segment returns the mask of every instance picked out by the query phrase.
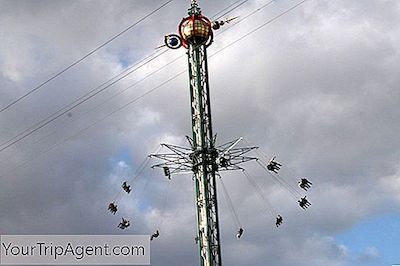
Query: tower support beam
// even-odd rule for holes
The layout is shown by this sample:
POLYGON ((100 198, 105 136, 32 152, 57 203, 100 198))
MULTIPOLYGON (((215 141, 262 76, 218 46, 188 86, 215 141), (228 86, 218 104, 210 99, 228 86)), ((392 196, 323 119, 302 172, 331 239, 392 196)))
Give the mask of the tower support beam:
POLYGON ((199 245, 201 261, 201 265, 214 266, 221 265, 221 258, 219 232, 217 194, 215 175, 217 169, 217 165, 216 161, 218 154, 214 144, 214 139, 212 129, 210 99, 208 80, 207 61, 206 46, 202 45, 198 46, 189 44, 188 51, 189 75, 191 103, 193 146, 192 148, 194 152, 192 157, 193 163, 193 172, 195 184, 197 212, 199 245))

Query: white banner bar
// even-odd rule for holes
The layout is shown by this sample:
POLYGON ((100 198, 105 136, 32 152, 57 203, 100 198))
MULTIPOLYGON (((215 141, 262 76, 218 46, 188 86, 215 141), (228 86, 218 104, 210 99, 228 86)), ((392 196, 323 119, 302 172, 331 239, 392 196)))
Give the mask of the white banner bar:
POLYGON ((150 265, 150 241, 148 235, 1 235, 0 240, 1 249, 0 265, 150 265))

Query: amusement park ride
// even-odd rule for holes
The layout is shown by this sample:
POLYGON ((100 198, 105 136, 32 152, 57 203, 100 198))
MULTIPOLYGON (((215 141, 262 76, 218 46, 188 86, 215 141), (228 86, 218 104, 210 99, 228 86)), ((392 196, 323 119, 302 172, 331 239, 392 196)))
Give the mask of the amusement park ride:
MULTIPOLYGON (((172 174, 193 173, 197 214, 197 232, 196 241, 199 245, 200 261, 200 266, 222 266, 221 253, 216 178, 221 171, 240 170, 244 171, 240 164, 254 160, 258 161, 257 157, 248 156, 247 153, 259 148, 254 146, 237 147, 242 138, 220 145, 216 144, 216 135, 213 134, 207 59, 207 48, 213 43, 213 30, 217 30, 226 23, 229 23, 232 19, 211 22, 207 17, 203 16, 196 0, 191 0, 191 6, 188 10, 188 16, 181 21, 178 27, 178 34, 168 34, 164 39, 165 46, 171 49, 185 48, 187 50, 188 62, 189 83, 191 107, 192 137, 187 137, 190 147, 184 147, 168 144, 160 144, 169 150, 168 153, 152 154, 148 157, 162 160, 160 164, 153 165, 152 168, 162 168, 165 176, 170 179, 172 174)), ((281 165, 272 158, 265 169, 277 173, 281 165)), ((299 202, 301 208, 307 208, 310 204, 304 197, 299 202)), ((115 214, 117 208, 113 201, 109 206, 110 211, 115 214)), ((129 226, 129 221, 123 220, 119 227, 123 229, 129 226)), ((277 227, 282 223, 282 217, 278 214, 277 221, 277 227)), ((303 185, 308 188, 312 185, 306 178, 303 185)), ((123 189, 129 194, 130 189, 125 182, 123 189)), ((151 238, 159 237, 159 230, 151 238)), ((240 237, 244 229, 240 228, 238 237, 240 237)))
POLYGON ((187 17, 182 20, 178 27, 179 35, 173 34, 165 36, 165 45, 173 50, 182 47, 187 49, 189 73, 189 81, 191 104, 192 136, 187 138, 190 144, 189 148, 165 144, 161 144, 172 152, 167 154, 155 154, 150 156, 164 160, 164 163, 158 164, 152 167, 160 167, 166 170, 169 169, 170 174, 186 172, 192 172, 195 184, 198 231, 197 239, 199 244, 201 265, 207 265, 212 266, 221 265, 221 256, 216 179, 216 172, 221 171, 242 169, 239 165, 250 160, 255 160, 255 157, 248 157, 244 155, 257 147, 236 148, 236 146, 241 139, 236 140, 216 147, 216 137, 213 133, 210 100, 210 91, 208 78, 207 49, 213 42, 213 28, 218 29, 224 22, 211 22, 207 17, 203 16, 196 1, 192 1, 187 17))

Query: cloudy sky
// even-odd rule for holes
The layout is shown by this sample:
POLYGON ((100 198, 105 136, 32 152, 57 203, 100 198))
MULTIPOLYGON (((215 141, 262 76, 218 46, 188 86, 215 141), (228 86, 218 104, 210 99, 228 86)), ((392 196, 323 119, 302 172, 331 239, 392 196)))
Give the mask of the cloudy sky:
MULTIPOLYGON (((307 176, 314 183, 307 195, 313 205, 306 211, 300 209, 295 198, 286 188, 277 183, 254 162, 244 166, 261 188, 272 207, 262 200, 241 173, 224 173, 223 179, 245 232, 241 240, 235 238, 237 228, 219 187, 220 223, 223 261, 225 265, 283 265, 385 265, 400 264, 399 248, 400 244, 400 107, 400 2, 395 0, 334 1, 309 0, 284 16, 236 42, 240 38, 298 3, 292 0, 277 0, 244 20, 215 32, 215 42, 209 48, 209 69, 214 128, 220 144, 242 136, 268 156, 276 155, 283 166, 280 176, 295 187, 298 177, 307 176), (270 210, 284 216, 284 224, 277 230, 270 210)), ((77 65, 9 108, 0 113, 0 234, 150 234, 159 227, 161 237, 152 242, 152 266, 198 265, 198 250, 195 244, 195 210, 191 175, 178 175, 168 182, 160 171, 146 168, 134 182, 132 195, 121 194, 120 183, 134 176, 145 157, 156 150, 160 142, 186 145, 184 136, 190 134, 190 111, 187 73, 175 76, 188 67, 184 49, 170 50, 76 108, 5 149, 10 140, 152 53, 163 41, 164 34, 175 32, 189 5, 189 1, 175 0, 77 65), (124 232, 115 228, 122 216, 129 218, 134 225, 124 232), (114 217, 107 210, 107 204, 116 198, 120 209, 114 217), (153 88, 158 88, 139 100, 134 100, 153 88)), ((100 1, 0 0, 0 107, 6 106, 164 3, 164 1, 142 0, 100 1)), ((225 17, 243 18, 269 1, 249 0, 225 17)), ((205 15, 211 17, 236 1, 199 1, 205 15)))

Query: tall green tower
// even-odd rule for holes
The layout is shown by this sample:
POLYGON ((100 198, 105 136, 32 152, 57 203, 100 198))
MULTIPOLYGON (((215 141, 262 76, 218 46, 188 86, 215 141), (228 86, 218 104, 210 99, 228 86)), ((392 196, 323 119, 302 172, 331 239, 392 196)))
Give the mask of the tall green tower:
POLYGON ((194 152, 192 158, 194 165, 193 170, 197 204, 198 238, 200 251, 201 265, 214 266, 221 265, 220 241, 218 215, 217 192, 215 174, 217 153, 214 147, 214 140, 212 126, 209 85, 208 78, 207 53, 207 47, 212 43, 212 33, 210 21, 201 15, 201 11, 194 0, 189 11, 189 17, 183 20, 179 28, 184 44, 186 44, 188 51, 189 77, 189 82, 191 102, 192 134, 192 148, 194 152))
POLYGON ((242 156, 246 153, 257 147, 235 148, 236 144, 242 139, 235 140, 216 147, 216 137, 213 135, 207 60, 207 49, 213 41, 213 32, 211 20, 201 14, 201 10, 198 6, 197 1, 193 0, 187 17, 182 20, 178 28, 179 35, 171 34, 165 37, 165 45, 173 50, 182 47, 187 49, 190 96, 191 104, 192 137, 187 137, 191 146, 190 148, 181 147, 167 144, 161 144, 172 152, 170 153, 150 155, 165 161, 152 167, 162 167, 166 176, 176 173, 193 173, 193 177, 196 195, 197 225, 197 232, 196 241, 199 245, 200 261, 200 266, 221 266, 221 253, 216 178, 218 171, 231 170, 243 170, 238 164, 257 158, 242 156))

